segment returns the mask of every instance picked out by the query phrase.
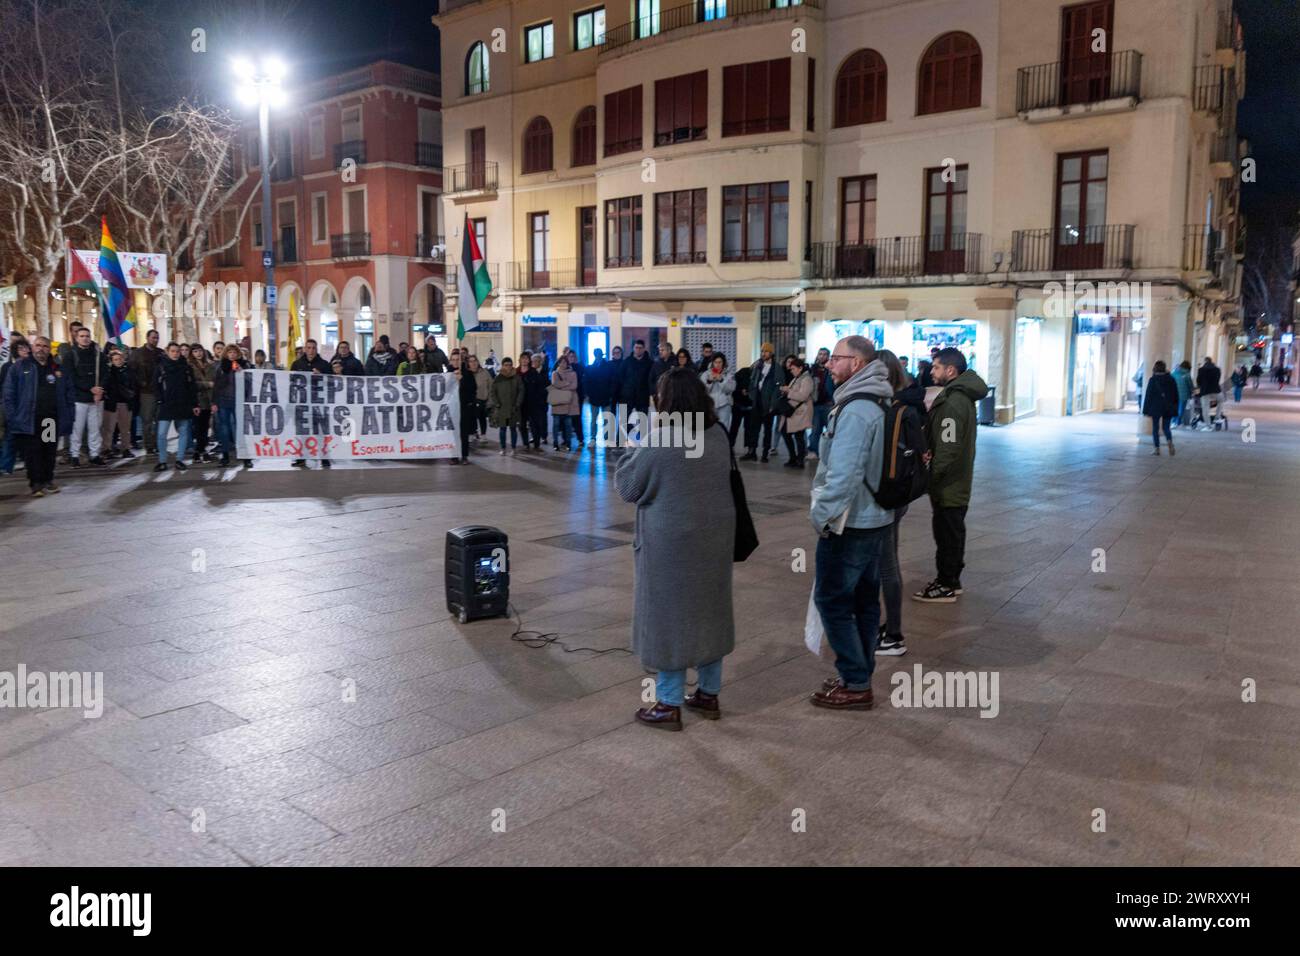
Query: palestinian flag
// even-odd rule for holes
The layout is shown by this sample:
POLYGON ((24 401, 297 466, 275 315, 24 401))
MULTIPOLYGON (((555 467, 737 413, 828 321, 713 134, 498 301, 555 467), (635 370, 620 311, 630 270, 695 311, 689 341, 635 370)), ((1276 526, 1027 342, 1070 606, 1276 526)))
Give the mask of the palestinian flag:
POLYGON ((458 304, 458 318, 457 337, 462 340, 467 333, 474 331, 479 325, 478 310, 492 290, 492 284, 470 220, 467 214, 464 222, 462 252, 457 274, 458 304))
MULTIPOLYGON (((72 289, 77 289, 93 293, 96 298, 101 316, 107 318, 107 310, 100 284, 92 275, 80 258, 73 250, 70 241, 67 248, 66 270, 66 284, 72 289)), ((111 336, 112 329, 107 327, 107 321, 106 326, 111 336)))

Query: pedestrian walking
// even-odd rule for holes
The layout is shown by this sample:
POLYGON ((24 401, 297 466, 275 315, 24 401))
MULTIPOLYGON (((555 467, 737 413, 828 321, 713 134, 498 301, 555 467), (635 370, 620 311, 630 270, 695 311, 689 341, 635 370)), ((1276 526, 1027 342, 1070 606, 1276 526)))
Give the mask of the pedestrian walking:
POLYGON ((1252 391, 1258 390, 1260 380, 1263 374, 1263 370, 1260 362, 1257 358, 1253 363, 1248 373, 1252 386, 1252 391))
POLYGON ((936 578, 920 591, 911 595, 916 601, 952 604, 963 591, 961 580, 966 536, 965 521, 970 500, 976 447, 977 422, 975 404, 988 394, 987 384, 972 370, 967 368, 965 356, 957 348, 949 347, 939 351, 932 364, 931 376, 941 390, 931 404, 925 433, 931 454, 929 488, 932 510, 932 528, 936 545, 936 578))
POLYGON ((1183 360, 1171 375, 1179 392, 1179 405, 1175 421, 1181 427, 1191 427, 1193 422, 1194 418, 1189 406, 1194 388, 1190 361, 1183 360))
POLYGON ((1231 382, 1233 389, 1234 403, 1240 403, 1242 399, 1244 388, 1248 378, 1247 368, 1243 365, 1235 369, 1231 376, 1231 382))
POLYGON ((1150 417, 1154 449, 1152 455, 1160 455, 1160 435, 1163 431, 1171 456, 1176 455, 1170 427, 1171 421, 1178 410, 1180 401, 1178 387, 1163 361, 1158 361, 1153 364, 1153 372, 1144 397, 1142 410, 1143 414, 1150 417))
POLYGON ((818 537, 813 598, 828 643, 835 655, 836 677, 828 679, 810 699, 814 706, 839 710, 869 710, 873 704, 872 680, 880 614, 881 554, 895 516, 877 503, 872 492, 879 487, 884 457, 884 412, 878 401, 892 397, 886 366, 877 357, 872 341, 862 336, 851 336, 837 342, 827 365, 836 382, 834 405, 823 436, 822 449, 811 493, 810 519, 818 537))
POLYGON ((660 434, 654 441, 635 446, 619 463, 614 482, 621 499, 636 505, 634 540, 634 587, 632 647, 644 667, 657 672, 655 704, 635 711, 635 719, 646 726, 680 732, 683 706, 707 719, 719 719, 723 661, 735 644, 732 586, 736 513, 730 485, 731 456, 723 428, 718 428, 712 402, 694 367, 670 369, 660 376, 655 397, 658 412, 705 423, 700 455, 688 456, 671 435, 660 434), (685 695, 686 669, 694 667, 699 681, 695 694, 685 695), (683 547, 683 533, 689 536, 690 547, 683 547))
POLYGON ((1199 398, 1202 421, 1199 429, 1205 431, 1211 430, 1214 419, 1214 405, 1218 404, 1221 396, 1221 371, 1213 362, 1210 357, 1206 357, 1197 372, 1196 379, 1196 385, 1199 398))

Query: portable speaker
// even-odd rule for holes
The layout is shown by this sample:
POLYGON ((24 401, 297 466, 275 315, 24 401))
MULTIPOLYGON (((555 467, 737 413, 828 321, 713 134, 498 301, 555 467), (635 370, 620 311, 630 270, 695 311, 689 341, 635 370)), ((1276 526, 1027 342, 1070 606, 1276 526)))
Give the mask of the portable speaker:
POLYGON ((462 623, 477 619, 508 615, 509 587, 508 558, 508 536, 500 530, 489 526, 474 525, 452 529, 447 532, 445 555, 445 587, 448 609, 462 623))

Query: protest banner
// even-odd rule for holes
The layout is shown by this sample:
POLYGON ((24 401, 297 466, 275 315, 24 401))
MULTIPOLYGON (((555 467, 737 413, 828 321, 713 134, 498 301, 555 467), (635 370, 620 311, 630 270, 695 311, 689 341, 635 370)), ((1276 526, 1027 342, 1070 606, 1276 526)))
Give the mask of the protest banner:
POLYGON ((456 379, 452 373, 404 376, 338 376, 303 372, 245 369, 236 378, 237 457, 256 459, 370 459, 459 457, 459 408, 456 379))

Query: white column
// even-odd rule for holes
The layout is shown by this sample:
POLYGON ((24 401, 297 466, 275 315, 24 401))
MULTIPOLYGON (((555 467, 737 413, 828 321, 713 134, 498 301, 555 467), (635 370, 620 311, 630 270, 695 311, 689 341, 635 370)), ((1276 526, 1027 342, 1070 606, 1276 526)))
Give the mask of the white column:
MULTIPOLYGON (((1153 291, 1150 320, 1143 333, 1142 344, 1142 361, 1145 379, 1149 380, 1155 361, 1163 361, 1171 368, 1176 326, 1186 324, 1187 312, 1191 304, 1189 300, 1179 299, 1175 290, 1167 288, 1153 291)), ((1137 434, 1142 437, 1150 437, 1150 423, 1140 414, 1136 426, 1137 434)))

